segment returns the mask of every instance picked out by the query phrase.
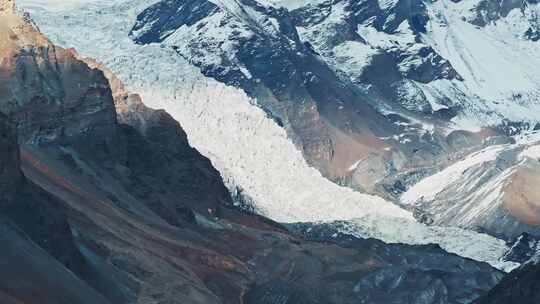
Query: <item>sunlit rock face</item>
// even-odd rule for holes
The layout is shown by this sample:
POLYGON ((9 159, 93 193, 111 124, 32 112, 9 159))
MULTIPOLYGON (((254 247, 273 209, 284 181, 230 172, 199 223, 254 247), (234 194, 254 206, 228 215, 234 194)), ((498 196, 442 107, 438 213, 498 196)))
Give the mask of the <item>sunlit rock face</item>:
MULTIPOLYGON (((0 52, 2 59, 0 63, 0 103, 3 112, 15 123, 18 130, 20 143, 45 144, 52 142, 73 146, 104 159, 110 157, 117 158, 116 143, 118 134, 115 129, 116 114, 108 82, 101 71, 91 68, 76 58, 71 51, 54 46, 32 25, 16 14, 4 11, 0 25, 0 33, 1 37, 0 52)), ((3 4, 8 5, 10 1, 3 4)))

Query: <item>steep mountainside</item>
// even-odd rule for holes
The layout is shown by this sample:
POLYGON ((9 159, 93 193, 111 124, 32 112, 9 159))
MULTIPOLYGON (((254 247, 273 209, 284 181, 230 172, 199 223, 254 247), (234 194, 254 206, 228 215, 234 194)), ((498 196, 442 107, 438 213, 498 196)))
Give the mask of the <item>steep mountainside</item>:
POLYGON ((107 303, 104 297, 91 288, 87 283, 73 275, 71 271, 83 273, 86 269, 86 264, 75 244, 61 204, 58 200, 35 185, 24 177, 20 171, 19 152, 16 132, 4 115, 0 115, 0 169, 0 240, 2 244, 0 255, 0 266, 2 270, 0 277, 0 302, 9 304, 32 303, 107 303))
POLYGON ((500 124, 503 119, 535 125, 538 120, 537 111, 530 111, 538 108, 538 87, 540 83, 536 72, 530 68, 538 59, 534 55, 539 46, 529 33, 538 27, 538 7, 535 1, 497 1, 467 0, 446 2, 440 1, 397 0, 391 1, 331 1, 307 0, 298 2, 288 1, 276 1, 292 11, 302 40, 309 41, 330 64, 359 86, 375 91, 378 97, 376 102, 390 104, 388 111, 399 111, 399 105, 424 117, 432 117, 437 113, 454 122, 454 128, 481 127, 500 124))
POLYGON ((25 21, 11 8, 12 0, 0 0, 2 11, 0 37, 11 37, 11 42, 0 46, 2 78, 0 128, 0 240, 3 245, 0 255, 0 302, 12 304, 107 303, 340 303, 375 302, 383 297, 395 303, 461 303, 472 300, 485 293, 501 279, 502 273, 488 265, 448 253, 436 246, 388 245, 379 241, 353 238, 354 245, 328 241, 332 236, 321 237, 318 241, 306 239, 269 220, 232 208, 232 200, 219 174, 209 161, 188 145, 186 135, 178 124, 165 112, 146 108, 138 96, 129 93, 112 73, 93 61, 51 44, 29 21, 25 21))
POLYGON ((342 176, 355 160, 367 155, 372 150, 382 149, 385 143, 378 138, 393 134, 396 128, 368 104, 362 95, 346 83, 340 82, 334 72, 316 56, 311 47, 301 41, 288 11, 263 5, 255 1, 222 1, 192 0, 186 2, 162 1, 146 9, 139 16, 130 34, 137 43, 145 44, 158 42, 173 49, 199 68, 204 75, 243 89, 261 105, 279 124, 284 126, 303 152, 310 164, 318 164, 326 176, 342 176), (195 12, 189 7, 198 7, 195 12))

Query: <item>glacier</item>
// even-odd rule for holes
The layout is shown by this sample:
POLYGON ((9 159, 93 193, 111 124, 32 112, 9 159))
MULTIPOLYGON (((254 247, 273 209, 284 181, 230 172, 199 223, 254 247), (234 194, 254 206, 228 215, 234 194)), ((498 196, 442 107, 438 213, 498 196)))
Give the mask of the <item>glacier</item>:
POLYGON ((416 221, 411 213, 381 198, 357 192, 351 189, 337 185, 322 177, 316 169, 308 166, 301 153, 287 136, 286 132, 271 119, 242 91, 203 76, 200 71, 173 51, 158 44, 146 45, 136 45, 128 36, 137 14, 157 0, 73 1, 69 7, 44 5, 44 0, 20 0, 19 5, 29 12, 42 31, 56 43, 64 47, 74 47, 81 55, 95 58, 112 70, 125 82, 130 91, 140 94, 147 106, 166 109, 186 130, 191 144, 209 158, 220 172, 232 193, 239 190, 251 200, 257 212, 274 220, 282 222, 319 222, 348 221, 345 232, 361 237, 372 237, 388 242, 412 244, 438 244, 447 251, 504 268, 512 265, 502 265, 498 261, 508 248, 504 241, 487 235, 457 228, 427 226, 416 221))

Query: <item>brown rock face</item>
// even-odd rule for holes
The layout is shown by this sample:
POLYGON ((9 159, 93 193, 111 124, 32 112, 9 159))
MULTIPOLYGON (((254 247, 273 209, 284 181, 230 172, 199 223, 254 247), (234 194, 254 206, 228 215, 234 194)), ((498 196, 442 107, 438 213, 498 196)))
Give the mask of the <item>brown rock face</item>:
POLYGON ((540 181, 540 166, 537 161, 533 161, 531 160, 519 166, 513 174, 509 177, 509 181, 505 186, 502 192, 503 194, 503 206, 516 218, 521 222, 534 227, 540 227, 540 193, 537 187, 540 181))
MULTIPOLYGON (((72 53, 50 43, 44 36, 14 13, 5 10, 0 21, 0 104, 3 113, 10 117, 16 124, 21 142, 41 144, 55 142, 73 146, 104 158, 114 152, 116 136, 115 126, 116 122, 116 115, 108 82, 101 71, 89 68, 85 63, 76 59, 72 53)), ((11 1, 3 1, 3 6, 12 5, 11 1)))
POLYGON ((71 231, 60 202, 25 178, 21 171, 18 141, 47 140, 60 137, 65 131, 55 119, 61 120, 59 113, 67 110, 61 103, 64 99, 55 99, 63 89, 59 85, 58 73, 60 61, 49 61, 56 57, 55 48, 16 15, 13 1, 0 1, 0 108, 5 114, 0 113, 0 238, 3 245, 0 254, 1 266, 3 274, 0 278, 0 289, 9 292, 10 296, 0 294, 0 302, 29 303, 36 301, 63 303, 88 302, 104 303, 105 299, 93 291, 83 282, 73 277, 66 267, 76 272, 81 272, 84 264, 72 238, 71 231), (65 288, 66 292, 62 294, 55 294, 61 288, 65 288), (82 296, 87 296, 89 300, 84 300, 82 296))
POLYGON ((209 160, 205 158, 189 145, 187 136, 179 124, 169 114, 162 110, 154 110, 145 106, 138 94, 129 93, 122 82, 107 68, 90 58, 84 58, 78 57, 91 67, 102 70, 111 87, 117 114, 119 132, 125 146, 121 150, 126 152, 122 158, 125 162, 120 165, 127 168, 129 173, 122 180, 126 186, 134 188, 132 194, 143 200, 150 209, 173 225, 179 225, 178 219, 186 219, 192 216, 188 210, 193 209, 201 213, 208 213, 210 209, 216 215, 221 214, 222 207, 232 204, 230 195, 221 180, 220 174, 213 168, 209 160))

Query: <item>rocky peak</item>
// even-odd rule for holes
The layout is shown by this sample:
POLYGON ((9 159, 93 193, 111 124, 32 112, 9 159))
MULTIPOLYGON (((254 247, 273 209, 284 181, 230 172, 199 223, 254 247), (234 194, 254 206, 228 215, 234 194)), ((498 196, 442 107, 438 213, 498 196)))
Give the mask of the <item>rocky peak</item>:
POLYGON ((540 238, 533 235, 526 233, 524 233, 517 238, 516 238, 509 250, 503 258, 506 261, 511 261, 519 263, 525 263, 529 261, 536 255, 540 254, 540 238))
MULTIPOLYGON (((1 18, 0 25, 0 99, 1 111, 13 121, 17 127, 20 142, 30 144, 44 144, 54 142, 67 146, 72 146, 106 158, 115 153, 115 142, 117 138, 117 132, 115 128, 116 116, 113 100, 108 82, 100 70, 90 68, 83 62, 77 59, 71 51, 55 46, 22 16, 10 13, 7 18, 1 18)), ((4 14, 9 10, 13 11, 14 3, 10 1, 3 1, 4 14)))

